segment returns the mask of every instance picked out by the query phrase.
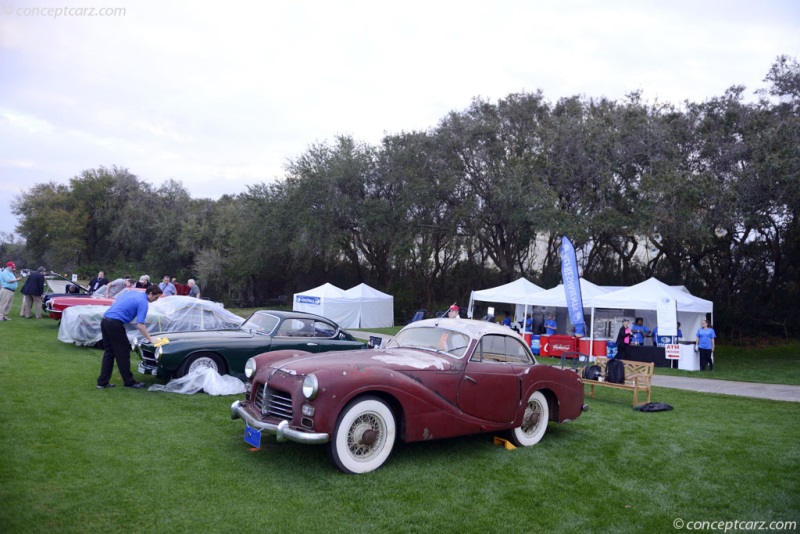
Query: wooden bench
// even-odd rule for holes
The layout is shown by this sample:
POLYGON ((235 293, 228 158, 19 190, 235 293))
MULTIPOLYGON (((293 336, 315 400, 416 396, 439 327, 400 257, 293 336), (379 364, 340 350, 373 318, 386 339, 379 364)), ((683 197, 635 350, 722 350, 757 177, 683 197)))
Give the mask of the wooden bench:
MULTIPOLYGON (((595 386, 600 386, 633 391, 633 402, 634 408, 637 404, 639 391, 646 391, 647 395, 646 403, 650 403, 652 379, 655 364, 652 362, 641 362, 622 360, 625 370, 625 384, 613 383, 605 381, 608 358, 599 356, 595 358, 594 364, 600 366, 603 381, 586 379, 582 375, 583 369, 577 369, 581 374, 581 379, 584 384, 591 385, 590 396, 594 397, 594 392, 595 386)), ((591 362, 586 365, 592 365, 591 362)))

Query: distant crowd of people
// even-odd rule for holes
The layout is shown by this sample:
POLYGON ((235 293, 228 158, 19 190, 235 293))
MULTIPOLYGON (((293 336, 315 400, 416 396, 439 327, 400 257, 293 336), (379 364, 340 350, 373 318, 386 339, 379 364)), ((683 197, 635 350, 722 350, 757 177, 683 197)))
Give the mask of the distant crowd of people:
MULTIPOLYGON (((154 285, 147 274, 141 275, 138 280, 134 282, 130 275, 126 275, 121 278, 110 281, 106 278, 104 271, 99 271, 97 276, 91 279, 89 283, 89 288, 92 293, 107 285, 106 296, 110 298, 114 298, 123 290, 130 288, 146 289, 154 285)), ((160 288, 164 296, 179 295, 197 298, 201 297, 200 289, 194 279, 189 279, 186 284, 180 284, 176 280, 168 275, 164 275, 161 282, 156 285, 160 288)))
MULTIPOLYGON (((23 269, 22 275, 17 273, 17 267, 13 261, 8 261, 0 270, 0 321, 10 321, 9 313, 13 303, 13 299, 20 282, 24 281, 21 291, 23 298, 20 314, 23 318, 42 318, 42 295, 44 294, 46 269, 42 265, 35 270, 29 272, 23 269)), ((88 282, 88 292, 93 293, 106 286, 105 297, 114 299, 122 292, 131 288, 146 289, 153 286, 148 275, 142 275, 136 282, 128 275, 110 281, 102 270, 88 282)), ((201 297, 200 289, 194 279, 189 279, 186 284, 177 283, 176 279, 164 274, 162 282, 156 285, 165 296, 174 295, 183 295, 197 298, 201 297)), ((68 284, 66 289, 67 293, 76 293, 80 291, 78 285, 68 284)))

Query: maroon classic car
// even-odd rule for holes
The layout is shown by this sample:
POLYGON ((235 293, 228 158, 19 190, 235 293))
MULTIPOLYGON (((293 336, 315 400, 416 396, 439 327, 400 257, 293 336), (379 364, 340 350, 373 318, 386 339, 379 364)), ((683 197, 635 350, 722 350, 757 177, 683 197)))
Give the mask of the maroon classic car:
POLYGON ((259 448, 262 433, 276 436, 277 440, 311 444, 327 444, 329 455, 336 467, 346 473, 364 473, 378 468, 388 459, 396 439, 410 442, 489 432, 506 432, 511 442, 521 447, 539 443, 550 421, 561 423, 576 419, 586 409, 583 384, 575 371, 536 363, 530 349, 513 330, 489 322, 444 318, 418 321, 406 326, 384 348, 319 354, 290 350, 265 353, 250 359, 244 368, 248 380, 246 398, 231 405, 232 419, 245 419, 245 441, 259 448))

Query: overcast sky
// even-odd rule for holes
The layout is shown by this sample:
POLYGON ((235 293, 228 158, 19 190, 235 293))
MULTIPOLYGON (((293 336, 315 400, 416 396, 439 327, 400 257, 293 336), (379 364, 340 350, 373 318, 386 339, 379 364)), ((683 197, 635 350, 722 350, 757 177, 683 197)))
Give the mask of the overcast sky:
POLYGON ((747 94, 765 86, 763 79, 778 54, 800 58, 800 0, 698 0, 490 1, 274 0, 227 2, 101 1, 90 2, 0 0, 0 232, 12 233, 17 222, 9 207, 15 197, 35 184, 52 181, 66 183, 86 169, 119 166, 156 186, 171 178, 181 181, 195 199, 245 192, 246 186, 281 178, 286 161, 298 157, 312 143, 332 141, 336 134, 347 134, 362 142, 377 143, 384 134, 432 128, 450 111, 465 109, 476 96, 495 101, 513 92, 542 90, 550 102, 573 95, 619 99, 639 89, 647 101, 698 102, 720 95, 732 85, 745 85, 747 94))

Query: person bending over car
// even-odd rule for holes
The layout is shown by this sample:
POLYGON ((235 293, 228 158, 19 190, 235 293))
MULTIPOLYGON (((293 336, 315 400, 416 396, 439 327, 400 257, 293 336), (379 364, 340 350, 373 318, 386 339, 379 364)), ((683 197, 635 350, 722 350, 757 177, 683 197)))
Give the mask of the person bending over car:
POLYGON ((101 371, 97 381, 97 389, 103 389, 116 386, 110 380, 112 376, 115 359, 125 387, 139 389, 144 388, 146 384, 135 380, 130 369, 130 356, 131 346, 127 336, 125 325, 130 322, 135 321, 141 334, 151 343, 155 343, 145 327, 146 318, 149 304, 153 302, 162 294, 162 290, 156 285, 152 285, 143 292, 136 291, 126 291, 120 294, 112 305, 105 313, 101 322, 101 330, 104 349, 101 366, 101 371))

